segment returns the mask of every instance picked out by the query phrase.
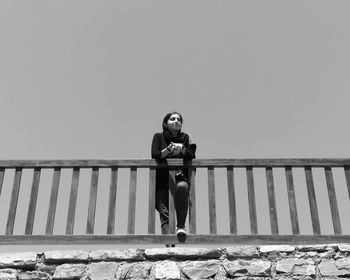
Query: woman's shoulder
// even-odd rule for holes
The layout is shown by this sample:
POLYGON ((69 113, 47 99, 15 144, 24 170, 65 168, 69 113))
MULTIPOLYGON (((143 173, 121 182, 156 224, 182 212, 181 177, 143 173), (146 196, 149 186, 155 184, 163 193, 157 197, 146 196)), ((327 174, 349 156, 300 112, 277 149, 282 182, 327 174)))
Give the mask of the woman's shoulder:
POLYGON ((160 139, 164 137, 163 133, 161 132, 157 132, 153 135, 153 139, 160 139))

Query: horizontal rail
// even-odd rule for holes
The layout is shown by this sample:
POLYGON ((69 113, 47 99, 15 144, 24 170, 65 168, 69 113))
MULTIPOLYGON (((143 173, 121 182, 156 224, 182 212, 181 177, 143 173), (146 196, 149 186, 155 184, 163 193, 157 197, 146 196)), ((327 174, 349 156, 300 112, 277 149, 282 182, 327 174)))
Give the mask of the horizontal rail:
POLYGON ((0 168, 32 168, 36 167, 45 168, 53 168, 57 167, 66 168, 71 168, 75 167, 84 168, 100 167, 98 168, 121 167, 132 167, 145 168, 154 167, 163 168, 181 166, 206 167, 212 166, 215 167, 225 167, 229 166, 238 167, 244 167, 248 166, 255 167, 284 167, 288 166, 293 167, 303 167, 307 166, 314 167, 337 167, 350 166, 350 158, 315 158, 313 159, 305 158, 285 159, 281 158, 279 159, 274 159, 196 159, 184 162, 182 159, 169 159, 163 163, 158 163, 152 159, 112 159, 108 160, 104 159, 68 160, 0 160, 0 168))
MULTIPOLYGON (((133 235, 31 235, 27 236, 25 235, 0 236, 0 245, 47 245, 86 244, 157 244, 174 244, 178 242, 176 235, 172 234, 168 235, 138 235, 133 235)), ((343 243, 350 243, 350 235, 202 235, 198 234, 196 235, 187 235, 187 242, 193 244, 208 244, 257 245, 284 244, 291 244, 295 245, 302 244, 312 244, 343 243)))

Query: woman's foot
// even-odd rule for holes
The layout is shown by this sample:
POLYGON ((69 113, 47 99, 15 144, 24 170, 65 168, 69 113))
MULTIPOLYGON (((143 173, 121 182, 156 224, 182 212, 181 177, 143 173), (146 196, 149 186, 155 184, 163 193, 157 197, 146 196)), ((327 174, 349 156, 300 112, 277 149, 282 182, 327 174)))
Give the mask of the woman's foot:
POLYGON ((178 226, 176 233, 178 240, 180 243, 184 243, 186 241, 187 233, 185 229, 186 228, 179 228, 178 226))

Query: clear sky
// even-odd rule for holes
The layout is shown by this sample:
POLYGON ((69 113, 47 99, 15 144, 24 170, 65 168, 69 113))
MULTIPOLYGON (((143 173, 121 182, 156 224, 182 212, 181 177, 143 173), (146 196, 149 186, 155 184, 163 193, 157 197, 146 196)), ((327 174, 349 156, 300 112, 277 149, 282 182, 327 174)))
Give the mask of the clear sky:
POLYGON ((198 144, 198 158, 293 157, 348 157, 349 130, 348 123, 350 60, 349 1, 136 1, 121 1, 5 1, 0 3, 0 107, 1 134, 0 157, 4 159, 50 158, 146 158, 150 156, 150 143, 154 132, 161 130, 161 120, 168 111, 177 110, 185 116, 184 131, 190 132, 198 144))
POLYGON ((169 111, 176 110, 184 115, 183 131, 190 133, 198 144, 197 158, 277 158, 304 157, 350 157, 349 146, 350 32, 349 1, 209 1, 205 0, 181 1, 140 0, 110 1, 4 1, 0 2, 0 114, 1 132, 0 159, 60 159, 149 158, 153 133, 160 131, 162 118, 169 111))

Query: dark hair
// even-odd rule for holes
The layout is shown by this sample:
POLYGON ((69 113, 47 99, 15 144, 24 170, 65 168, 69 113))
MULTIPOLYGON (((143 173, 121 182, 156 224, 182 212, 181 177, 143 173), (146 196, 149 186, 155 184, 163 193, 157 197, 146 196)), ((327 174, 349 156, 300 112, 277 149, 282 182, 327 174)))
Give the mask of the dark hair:
POLYGON ((169 119, 172 116, 170 115, 176 114, 180 116, 181 124, 183 124, 183 118, 181 114, 175 111, 171 112, 170 112, 164 116, 166 117, 163 118, 162 127, 164 131, 166 128, 167 123, 169 119))

